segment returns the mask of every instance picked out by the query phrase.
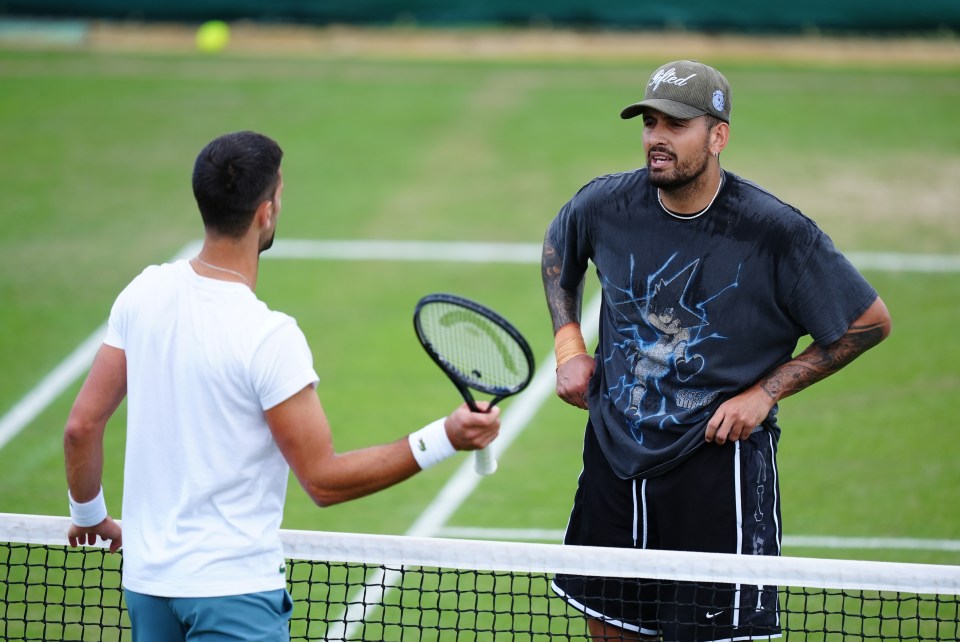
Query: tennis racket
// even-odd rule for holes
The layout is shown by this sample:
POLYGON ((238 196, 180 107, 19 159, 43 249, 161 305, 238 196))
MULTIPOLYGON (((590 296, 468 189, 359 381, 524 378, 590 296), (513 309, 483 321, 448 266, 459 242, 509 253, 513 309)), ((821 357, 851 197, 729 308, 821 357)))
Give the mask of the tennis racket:
MULTIPOLYGON (((452 294, 437 293, 425 296, 417 303, 414 314, 414 325, 418 338, 427 353, 455 385, 470 408, 475 412, 479 410, 471 390, 494 396, 488 404, 491 408, 500 401, 525 389, 533 376, 534 358, 528 343, 516 328, 494 311, 474 301, 452 294)), ((475 451, 475 469, 478 474, 488 475, 496 471, 497 462, 488 448, 475 451)))

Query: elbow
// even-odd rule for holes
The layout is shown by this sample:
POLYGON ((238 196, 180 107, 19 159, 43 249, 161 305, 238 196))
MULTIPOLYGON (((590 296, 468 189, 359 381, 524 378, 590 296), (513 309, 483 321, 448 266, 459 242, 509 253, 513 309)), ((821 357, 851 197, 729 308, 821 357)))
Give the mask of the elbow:
POLYGON ((880 331, 880 342, 886 339, 891 335, 893 327, 892 318, 886 306, 881 301, 880 304, 881 305, 880 316, 878 324, 880 331))
POLYGON ((91 422, 85 421, 79 418, 75 415, 71 414, 66 423, 63 437, 65 450, 81 448, 99 435, 98 426, 91 422))
POLYGON ((882 300, 877 298, 872 305, 851 328, 856 332, 864 333, 861 342, 863 348, 867 349, 878 344, 888 338, 892 332, 892 319, 888 309, 882 300))
POLYGON ((314 504, 320 508, 326 508, 342 502, 332 495, 321 493, 308 493, 314 504))
POLYGON ((326 458, 315 458, 305 462, 296 462, 291 466, 294 474, 302 489, 317 507, 324 508, 348 501, 355 496, 351 491, 351 485, 338 468, 339 458, 334 455, 326 458))
POLYGON ((316 506, 320 508, 325 508, 349 501, 353 497, 343 491, 327 486, 323 486, 315 484, 305 484, 304 490, 316 506))

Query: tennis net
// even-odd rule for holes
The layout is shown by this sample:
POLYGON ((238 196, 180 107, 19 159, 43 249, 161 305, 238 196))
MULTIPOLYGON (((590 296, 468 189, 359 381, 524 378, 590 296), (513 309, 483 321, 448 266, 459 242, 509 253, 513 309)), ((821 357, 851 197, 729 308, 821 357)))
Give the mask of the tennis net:
MULTIPOLYGON (((555 545, 283 530, 286 554, 288 587, 296 603, 290 626, 292 640, 470 640, 589 640, 583 614, 558 597, 551 586, 554 576, 585 578, 617 587, 621 578, 644 577, 657 587, 659 616, 671 613, 679 619, 676 627, 665 626, 663 640, 768 639, 748 624, 761 612, 776 621, 785 640, 959 640, 960 632, 960 567, 915 564, 573 547, 555 545), (685 620, 691 612, 710 614, 713 606, 727 606, 726 623, 685 620), (736 608, 718 602, 716 595, 737 595, 736 608), (729 628, 735 618, 742 628, 729 628)), ((65 543, 68 518, 0 514, 0 640, 131 640, 120 584, 121 557, 96 546, 71 549, 65 543)), ((621 603, 636 599, 620 587, 606 593, 621 603)))

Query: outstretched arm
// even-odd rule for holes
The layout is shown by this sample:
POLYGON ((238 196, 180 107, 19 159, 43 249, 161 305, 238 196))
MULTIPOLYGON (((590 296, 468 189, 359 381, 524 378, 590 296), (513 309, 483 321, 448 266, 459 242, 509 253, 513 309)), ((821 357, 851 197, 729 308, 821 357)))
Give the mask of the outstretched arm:
MULTIPOLYGON (((421 470, 407 437, 388 443, 338 454, 335 450, 328 421, 313 387, 307 386, 292 397, 265 412, 266 420, 281 451, 301 485, 318 506, 328 506, 368 495, 403 481, 421 470)), ((493 441, 499 430, 499 407, 494 407, 488 412, 473 413, 464 403, 445 419, 442 428, 438 423, 436 430, 444 433, 449 442, 446 449, 471 450, 484 447, 493 441)), ((481 411, 486 408, 485 402, 479 402, 481 411)), ((431 441, 430 446, 437 446, 436 441, 431 441)))
POLYGON ((877 298, 875 302, 852 324, 841 338, 831 344, 823 346, 812 344, 793 359, 774 369, 745 391, 722 404, 708 423, 705 438, 722 444, 728 440, 744 440, 765 419, 774 404, 837 372, 866 351, 883 341, 891 333, 892 323, 888 310, 881 299, 877 298))
POLYGON ((594 360, 586 350, 580 327, 583 289, 584 284, 582 278, 576 290, 565 290, 560 284, 562 259, 547 233, 544 241, 541 266, 543 283, 548 307, 550 312, 555 339, 555 348, 557 359, 557 380, 556 391, 558 396, 569 404, 585 409, 587 408, 586 394, 588 384, 594 369, 594 360))

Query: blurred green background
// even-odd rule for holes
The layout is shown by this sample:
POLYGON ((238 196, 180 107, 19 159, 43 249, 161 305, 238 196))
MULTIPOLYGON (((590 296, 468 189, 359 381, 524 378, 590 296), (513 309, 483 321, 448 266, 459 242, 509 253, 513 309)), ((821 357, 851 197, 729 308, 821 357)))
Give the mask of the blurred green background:
MULTIPOLYGON (((562 204, 591 177, 643 165, 639 123, 619 120, 619 109, 637 99, 651 71, 664 61, 685 56, 681 41, 667 40, 657 56, 490 56, 324 53, 231 47, 221 55, 105 48, 0 48, 0 186, 5 199, 0 224, 0 418, 105 321, 114 297, 145 265, 169 260, 203 233, 189 187, 193 158, 206 141, 229 130, 254 129, 275 137, 284 148, 285 194, 280 239, 477 241, 540 244, 545 227, 562 204)), ((864 62, 816 51, 827 45, 816 38, 803 58, 763 55, 777 47, 764 40, 752 55, 719 46, 703 60, 723 70, 733 86, 732 140, 722 160, 725 168, 759 183, 814 218, 844 251, 943 255, 947 271, 866 270, 894 317, 894 336, 835 377, 782 403, 781 477, 785 534, 960 541, 960 444, 956 414, 960 390, 960 343, 955 336, 960 286, 955 267, 960 245, 960 126, 960 61, 864 62)), ((311 343, 321 380, 319 391, 340 451, 399 437, 457 406, 459 395, 419 348, 412 329, 412 306, 427 291, 452 291, 484 301, 516 323, 544 363, 553 351, 536 255, 529 264, 372 260, 264 259, 257 293, 270 307, 295 315, 311 343)), ((483 481, 448 523, 449 527, 561 530, 565 525, 579 469, 584 415, 551 397, 503 457, 499 473, 483 481)), ((0 512, 66 514, 61 431, 79 382, 74 383, 0 450, 0 512)), ((387 492, 346 505, 317 510, 292 480, 285 528, 396 533, 406 532, 462 462, 462 456, 387 492)), ((960 550, 838 549, 787 547, 793 554, 959 563, 960 550)), ((108 428, 107 499, 116 512, 120 504, 124 415, 120 412, 108 428)))

